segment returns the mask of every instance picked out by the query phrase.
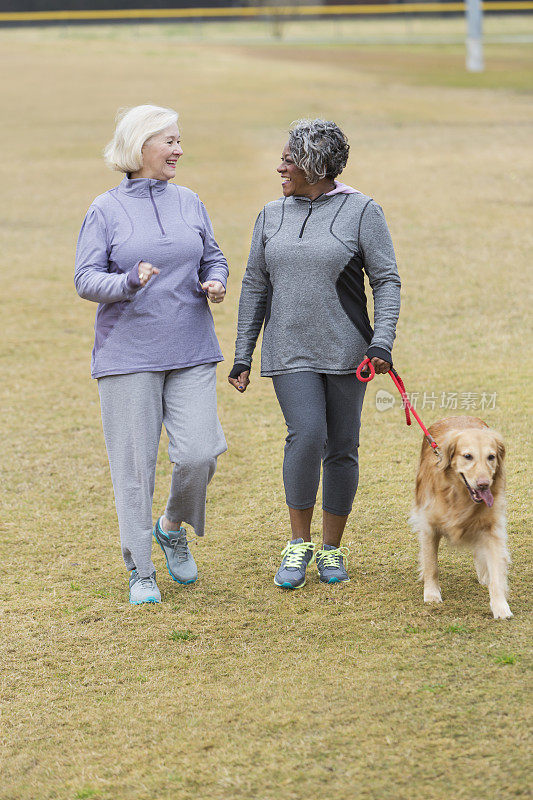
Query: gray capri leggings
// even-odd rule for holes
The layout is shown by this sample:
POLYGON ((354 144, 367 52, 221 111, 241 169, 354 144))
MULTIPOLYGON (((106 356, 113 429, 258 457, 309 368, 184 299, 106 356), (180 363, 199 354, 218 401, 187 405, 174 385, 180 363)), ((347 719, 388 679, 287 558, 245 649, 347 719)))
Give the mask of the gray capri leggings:
POLYGON ((288 430, 284 455, 283 476, 287 505, 294 509, 305 509, 315 505, 320 476, 320 466, 323 461, 323 510, 342 516, 350 514, 358 483, 358 451, 361 414, 366 385, 358 380, 355 374, 339 375, 325 374, 308 371, 273 376, 273 384, 288 430))

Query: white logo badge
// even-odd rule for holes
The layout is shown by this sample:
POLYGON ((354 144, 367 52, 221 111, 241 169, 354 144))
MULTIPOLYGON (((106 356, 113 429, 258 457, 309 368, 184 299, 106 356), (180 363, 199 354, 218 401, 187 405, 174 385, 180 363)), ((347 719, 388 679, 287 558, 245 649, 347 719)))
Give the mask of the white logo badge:
POLYGON ((375 401, 376 409, 381 412, 385 411, 394 406, 395 402, 395 398, 392 394, 385 390, 381 389, 376 392, 375 401))

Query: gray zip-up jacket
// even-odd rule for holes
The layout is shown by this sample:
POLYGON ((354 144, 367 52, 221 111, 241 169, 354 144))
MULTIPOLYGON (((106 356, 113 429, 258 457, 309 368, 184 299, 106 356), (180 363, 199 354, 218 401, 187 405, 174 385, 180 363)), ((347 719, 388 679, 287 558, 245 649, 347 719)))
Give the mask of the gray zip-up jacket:
POLYGON ((392 349, 400 307, 400 282, 392 242, 381 207, 368 196, 352 190, 350 194, 340 191, 322 195, 313 201, 302 197, 281 198, 266 205, 256 219, 247 267, 243 280, 239 308, 235 358, 235 365, 251 366, 253 352, 264 321, 260 375, 268 376, 309 370, 332 374, 354 373, 365 355, 379 357, 392 363, 392 349), (363 271, 368 275, 374 298, 374 331, 368 318, 363 271))

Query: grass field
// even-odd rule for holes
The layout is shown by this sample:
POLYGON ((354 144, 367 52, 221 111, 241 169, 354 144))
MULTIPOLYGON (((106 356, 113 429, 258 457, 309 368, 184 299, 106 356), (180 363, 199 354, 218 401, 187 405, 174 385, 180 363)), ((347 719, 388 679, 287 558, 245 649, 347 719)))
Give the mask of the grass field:
MULTIPOLYGON (((531 534, 527 459, 530 454, 531 361, 525 340, 531 322, 532 51, 525 43, 487 45, 485 74, 465 75, 462 45, 444 47, 225 42, 215 37, 188 43, 180 26, 151 26, 143 30, 128 27, 0 31, 3 132, 2 255, 3 315, 1 403, 4 410, 2 505, 0 799, 5 800, 263 800, 338 797, 344 800, 501 800, 530 796, 529 751, 531 534), (156 552, 163 602, 159 607, 129 606, 95 384, 88 378, 94 307, 76 297, 72 282, 74 244, 90 200, 119 180, 99 159, 118 107, 142 102, 172 105, 180 109, 184 151, 177 180, 201 194, 232 269, 227 301, 213 311, 223 352, 231 364, 239 287, 253 222, 263 204, 281 193, 275 170, 289 122, 303 115, 332 117, 348 132, 353 152, 344 178, 382 203, 393 235, 403 282, 403 305, 394 357, 409 391, 436 395, 421 413, 426 422, 455 413, 479 414, 504 434, 508 447, 508 503, 512 621, 495 623, 468 554, 441 550, 443 606, 424 607, 416 570, 417 544, 407 526, 420 433, 405 427, 399 407, 377 411, 374 394, 393 385, 383 376, 368 388, 362 432, 360 488, 346 534, 352 582, 340 588, 324 588, 313 572, 304 590, 290 595, 278 592, 271 581, 288 534, 281 479, 283 423, 269 380, 259 378, 256 367, 249 392, 240 397, 225 381, 228 364, 219 367, 219 406, 230 450, 222 457, 208 497, 209 534, 193 550, 202 576, 192 588, 172 585, 156 552), (458 412, 439 406, 458 392, 458 412), (480 408, 483 392, 491 407, 480 408)), ((162 440, 153 515, 163 507, 170 470, 162 440)))

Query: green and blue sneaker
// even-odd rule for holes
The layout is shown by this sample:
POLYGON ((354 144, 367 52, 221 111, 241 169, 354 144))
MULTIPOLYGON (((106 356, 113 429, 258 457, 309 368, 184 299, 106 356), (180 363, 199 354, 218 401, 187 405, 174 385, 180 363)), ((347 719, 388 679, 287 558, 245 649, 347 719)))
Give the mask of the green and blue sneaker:
POLYGON ((129 596, 130 604, 136 605, 144 603, 161 603, 161 595, 156 582, 156 573, 155 571, 148 577, 141 578, 136 570, 133 570, 130 575, 129 582, 130 593, 129 596))
POLYGON ((298 589, 304 587, 306 580, 306 570, 313 557, 315 546, 312 542, 306 542, 301 538, 297 538, 288 542, 282 553, 283 558, 279 569, 274 578, 274 583, 278 586, 285 589, 298 589))
POLYGON ((160 546, 165 556, 168 571, 173 580, 182 584, 189 584, 193 583, 197 580, 198 574, 197 566, 189 548, 186 529, 182 526, 179 531, 174 531, 165 533, 161 525, 161 517, 153 528, 153 536, 160 546))
POLYGON ((345 547, 335 547, 331 545, 324 544, 322 549, 317 550, 316 555, 316 562, 319 573, 320 581, 324 583, 333 584, 341 582, 346 582, 350 580, 349 576, 344 565, 344 558, 349 555, 349 550, 345 547))

